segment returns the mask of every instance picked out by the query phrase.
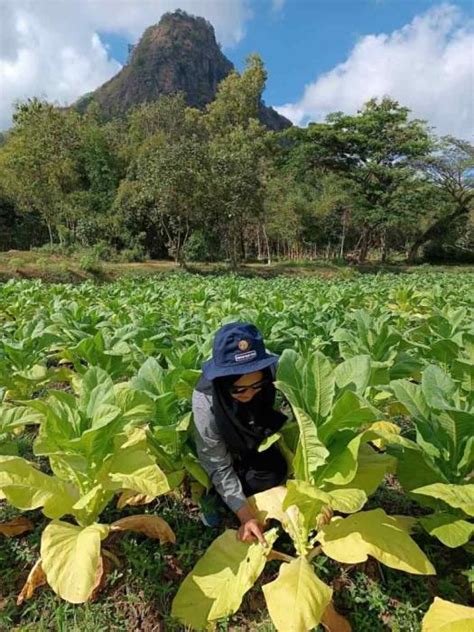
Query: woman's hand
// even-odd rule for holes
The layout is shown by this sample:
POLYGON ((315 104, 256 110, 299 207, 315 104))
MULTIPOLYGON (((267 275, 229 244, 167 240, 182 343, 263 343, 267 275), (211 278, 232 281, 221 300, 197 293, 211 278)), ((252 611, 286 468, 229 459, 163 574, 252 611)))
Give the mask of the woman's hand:
POLYGON ((241 525, 238 531, 237 535, 237 539, 243 542, 253 542, 257 540, 265 547, 268 545, 263 534, 261 527, 255 518, 254 518, 241 525))
POLYGON ((263 546, 267 547, 267 543, 263 534, 262 528, 255 517, 251 509, 245 504, 237 513, 241 523, 240 527, 237 534, 237 540, 244 542, 253 542, 257 539, 263 546))

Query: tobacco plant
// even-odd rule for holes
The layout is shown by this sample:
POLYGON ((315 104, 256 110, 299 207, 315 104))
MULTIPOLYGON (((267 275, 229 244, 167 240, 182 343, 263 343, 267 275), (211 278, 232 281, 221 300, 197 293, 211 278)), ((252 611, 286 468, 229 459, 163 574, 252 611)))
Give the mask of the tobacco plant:
POLYGON ((398 457, 398 477, 404 489, 415 497, 420 503, 435 511, 419 520, 423 527, 447 546, 454 547, 466 544, 474 533, 474 482, 474 400, 472 388, 467 391, 465 381, 457 382, 438 366, 430 364, 423 372, 420 385, 406 380, 393 381, 390 386, 396 398, 405 408, 415 425, 415 441, 404 437, 393 438, 389 450, 398 457))
POLYGON ((408 533, 416 520, 405 516, 389 516, 381 509, 359 512, 366 499, 365 493, 356 489, 335 490, 331 492, 324 492, 304 481, 289 481, 286 487, 277 487, 256 495, 250 500, 260 521, 277 520, 291 538, 295 551, 295 555, 280 552, 275 547, 279 529, 274 527, 265 533, 267 545, 242 543, 236 540, 236 531, 228 529, 214 541, 181 585, 172 605, 172 615, 196 631, 206 629, 219 619, 237 612, 245 594, 255 583, 269 560, 281 561, 277 578, 262 587, 270 618, 278 631, 291 632, 304 632, 312 629, 322 621, 331 607, 332 589, 318 577, 312 560, 321 553, 341 563, 357 563, 365 561, 369 555, 390 567, 414 574, 435 574, 435 569, 408 533), (328 517, 335 511, 349 515, 328 517))
POLYGON ((283 392, 291 405, 298 429, 292 461, 294 480, 288 481, 286 488, 280 487, 256 495, 251 502, 260 521, 277 520, 292 539, 296 555, 290 556, 273 549, 278 532, 272 528, 267 534, 268 548, 236 542, 234 531, 228 530, 215 541, 182 584, 173 603, 172 614, 193 629, 204 629, 209 623, 236 612, 246 591, 254 584, 269 558, 282 561, 278 577, 262 587, 269 613, 277 630, 304 632, 318 625, 331 602, 332 590, 316 574, 311 561, 320 552, 341 563, 358 563, 367 560, 368 555, 393 568, 417 574, 434 574, 435 570, 409 534, 417 519, 405 516, 389 516, 381 509, 361 511, 369 495, 375 490, 386 472, 394 467, 393 457, 377 453, 368 443, 381 440, 380 429, 387 429, 379 413, 364 396, 370 384, 371 365, 369 356, 356 356, 334 368, 326 357, 318 352, 304 356, 287 349, 280 357, 275 386, 283 392), (353 514, 345 517, 336 514, 353 514))
POLYGON ((174 541, 174 535, 165 521, 155 515, 135 516, 116 521, 110 525, 100 523, 100 515, 115 495, 122 492, 155 497, 170 490, 169 482, 150 451, 144 425, 153 412, 153 402, 126 383, 115 385, 105 371, 93 367, 84 374, 78 397, 61 391, 51 391, 46 401, 33 400, 24 407, 35 411, 40 422, 38 435, 34 443, 34 454, 48 459, 51 475, 40 471, 36 464, 17 456, 0 456, 0 496, 14 506, 25 511, 40 508, 45 516, 51 519, 42 534, 40 556, 20 596, 20 600, 30 595, 35 585, 46 580, 57 594, 70 602, 79 603, 88 599, 100 581, 103 570, 101 543, 113 530, 138 530, 165 541, 174 541), (74 522, 61 520, 65 517, 73 518, 74 522))

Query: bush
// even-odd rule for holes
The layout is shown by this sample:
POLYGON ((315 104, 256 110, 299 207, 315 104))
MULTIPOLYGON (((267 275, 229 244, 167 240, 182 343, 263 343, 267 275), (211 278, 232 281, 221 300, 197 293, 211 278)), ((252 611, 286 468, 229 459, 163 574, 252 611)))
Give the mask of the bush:
POLYGON ((81 257, 79 261, 79 268, 84 271, 94 273, 99 272, 102 268, 99 260, 96 254, 92 253, 91 254, 87 254, 81 257))
POLYGON ((221 251, 221 243, 217 237, 213 235, 210 235, 201 230, 197 230, 192 233, 185 245, 183 251, 184 259, 191 262, 212 262, 222 260, 223 254, 221 251))
POLYGON ((118 261, 123 262, 144 262, 147 258, 146 254, 142 246, 137 245, 131 248, 124 249, 118 253, 118 261))
POLYGON ((99 260, 112 262, 120 260, 120 256, 116 249, 105 241, 101 241, 93 246, 92 251, 93 253, 99 260))

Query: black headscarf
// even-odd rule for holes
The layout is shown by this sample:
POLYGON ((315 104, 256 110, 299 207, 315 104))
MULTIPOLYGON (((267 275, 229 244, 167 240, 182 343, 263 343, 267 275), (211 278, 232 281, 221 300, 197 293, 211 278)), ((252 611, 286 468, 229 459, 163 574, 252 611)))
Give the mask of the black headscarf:
POLYGON ((243 458, 256 450, 263 439, 279 430, 287 418, 284 414, 274 409, 276 390, 273 384, 273 375, 270 368, 265 368, 263 372, 263 379, 267 381, 260 391, 247 403, 238 402, 230 393, 230 387, 239 379, 240 375, 228 376, 210 381, 202 376, 196 387, 197 391, 212 395, 212 408, 218 428, 224 439, 229 450, 234 456, 243 458))

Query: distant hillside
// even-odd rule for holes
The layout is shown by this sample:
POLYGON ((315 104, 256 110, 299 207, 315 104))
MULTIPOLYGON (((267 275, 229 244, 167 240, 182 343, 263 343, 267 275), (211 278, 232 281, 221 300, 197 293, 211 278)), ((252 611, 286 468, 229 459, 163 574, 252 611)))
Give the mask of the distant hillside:
MULTIPOLYGON (((191 16, 181 11, 163 15, 158 25, 148 27, 132 53, 128 64, 123 67, 119 73, 96 90, 82 97, 75 105, 76 109, 83 112, 92 100, 97 102, 106 116, 111 117, 124 114, 135 105, 156 100, 162 95, 183 92, 190 106, 202 108, 214 99, 218 84, 235 68, 222 52, 217 43, 213 26, 203 18, 191 16)), ((269 129, 278 130, 290 127, 292 123, 262 102, 260 112, 260 119, 269 129)))

